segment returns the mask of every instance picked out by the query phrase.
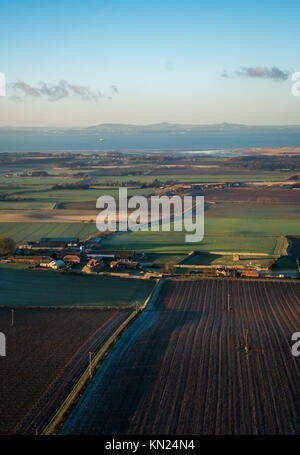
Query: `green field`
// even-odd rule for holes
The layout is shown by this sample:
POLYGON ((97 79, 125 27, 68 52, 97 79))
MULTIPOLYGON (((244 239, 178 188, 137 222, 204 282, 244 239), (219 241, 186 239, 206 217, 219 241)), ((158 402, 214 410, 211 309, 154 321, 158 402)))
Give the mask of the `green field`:
POLYGON ((185 259, 186 255, 186 251, 182 254, 169 252, 170 253, 150 253, 148 251, 144 260, 141 260, 141 264, 145 267, 149 267, 152 268, 154 263, 160 266, 162 266, 166 264, 166 263, 177 264, 185 259))
POLYGON ((268 236, 283 236, 289 234, 300 234, 300 226, 299 219, 278 219, 250 218, 217 218, 206 216, 205 219, 205 234, 209 236, 216 235, 227 235, 231 237, 240 236, 255 236, 259 237, 268 236))
POLYGON ((54 202, 34 201, 0 201, 0 210, 52 210, 55 204, 54 202))
MULTIPOLYGON (((287 206, 283 207, 273 206, 261 207, 254 204, 211 204, 205 214, 205 231, 204 240, 199 243, 185 243, 185 233, 177 232, 141 232, 121 234, 115 234, 107 238, 103 244, 105 249, 131 249, 156 254, 173 255, 171 254, 183 255, 192 250, 211 251, 235 251, 255 253, 281 254, 284 244, 283 235, 300 235, 300 211, 298 207, 287 206)), ((10 236, 17 242, 22 242, 30 240, 37 240, 41 237, 77 236, 82 240, 97 232, 95 223, 62 223, 47 222, 21 223, 0 223, 0 237, 10 236)), ((79 210, 81 206, 79 201, 73 208, 79 210)), ((88 192, 97 190, 85 190, 88 192)), ((67 192, 73 193, 71 189, 67 192)))
POLYGON ((153 175, 142 175, 137 176, 133 175, 129 176, 99 176, 93 177, 93 181, 100 183, 110 182, 112 183, 117 182, 124 183, 132 181, 143 183, 152 182, 156 179, 162 182, 175 181, 182 183, 191 183, 222 182, 251 182, 274 181, 281 181, 289 176, 275 173, 255 173, 247 175, 243 174, 222 174, 220 169, 216 169, 216 174, 208 174, 190 175, 192 174, 184 175, 161 175, 157 174, 153 175))
POLYGON ((239 235, 205 235, 203 242, 185 243, 185 233, 175 232, 135 232, 133 233, 115 234, 106 238, 102 244, 104 249, 132 249, 140 252, 151 253, 162 253, 166 255, 174 254, 183 255, 193 250, 208 251, 239 252, 277 254, 281 253, 284 243, 282 238, 274 236, 267 236, 263 237, 259 236, 239 235))
POLYGON ((20 176, 19 178, 14 176, 10 177, 6 177, 0 176, 0 185, 31 185, 52 185, 62 183, 74 183, 79 181, 81 179, 78 177, 74 177, 54 176, 32 177, 31 176, 25 177, 20 176))
POLYGON ((11 196, 11 195, 16 194, 18 198, 19 197, 23 197, 22 194, 24 193, 31 192, 34 194, 38 194, 38 192, 48 190, 52 187, 48 185, 29 185, 31 184, 25 185, 16 185, 10 184, 12 185, 0 185, 0 194, 7 194, 11 196))
MULTIPOLYGON (((96 206, 96 201, 98 197, 105 195, 106 196, 112 196, 117 200, 119 195, 119 190, 116 188, 109 188, 105 189, 99 188, 92 188, 88 189, 62 189, 58 190, 36 191, 27 191, 21 194, 24 199, 31 199, 35 201, 56 202, 76 202, 93 201, 96 206)), ((154 192, 153 188, 147 188, 143 189, 128 189, 128 196, 139 195, 146 195, 153 194, 154 192)))
POLYGON ((208 211, 205 218, 205 230, 203 242, 185 243, 185 232, 154 232, 150 231, 146 232, 140 231, 121 234, 115 234, 106 238, 103 243, 103 248, 122 249, 128 248, 147 253, 180 254, 185 254, 193 250, 207 251, 263 253, 280 255, 285 245, 285 241, 284 237, 287 233, 296 234, 300 234, 300 224, 298 219, 287 219, 239 218, 228 218, 210 217, 208 211))
POLYGON ((35 222, 33 223, 0 223, 0 237, 10 237, 14 239, 16 243, 19 243, 27 241, 36 241, 40 239, 40 237, 79 237, 80 240, 84 240, 89 236, 97 232, 96 227, 94 223, 58 223, 48 222, 50 223, 42 222, 43 223, 35 222))
POLYGON ((66 275, 58 272, 25 270, 15 265, 0 264, 0 306, 38 306, 45 307, 49 306, 64 307, 135 307, 136 303, 142 304, 150 293, 155 283, 150 280, 128 279, 124 278, 100 276, 94 276, 66 275))
MULTIPOLYGON (((141 183, 147 183, 152 182, 157 179, 161 182, 165 182, 172 181, 182 183, 237 182, 259 182, 280 181, 288 178, 288 175, 283 175, 279 173, 260 172, 246 174, 230 173, 223 174, 222 169, 217 168, 215 174, 206 174, 205 169, 199 170, 199 174, 165 174, 161 175, 157 173, 153 175, 149 174, 145 175, 109 176, 95 176, 91 174, 92 181, 97 184, 113 184, 117 183, 124 184, 132 181, 141 183)), ((59 184, 66 184, 80 182, 80 177, 61 176, 29 177, 6 177, 0 176, 0 193, 19 193, 25 191, 37 192, 40 190, 50 189, 52 185, 59 184)))
POLYGON ((265 266, 269 266, 271 259, 269 258, 250 256, 241 256, 238 262, 233 261, 233 256, 220 255, 214 254, 199 254, 186 258, 183 264, 186 265, 206 265, 239 266, 244 266, 249 265, 254 266, 258 265, 265 266))

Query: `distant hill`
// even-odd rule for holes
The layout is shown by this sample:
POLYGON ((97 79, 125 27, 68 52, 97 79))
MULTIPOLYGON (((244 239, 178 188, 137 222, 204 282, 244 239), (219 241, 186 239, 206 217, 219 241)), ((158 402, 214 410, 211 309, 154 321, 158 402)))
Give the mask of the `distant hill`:
POLYGON ((0 134, 80 134, 102 134, 106 133, 113 134, 138 134, 151 133, 188 134, 206 132, 220 132, 237 133, 241 134, 244 133, 283 132, 300 132, 300 125, 284 125, 280 126, 258 125, 253 125, 233 124, 229 123, 196 125, 198 124, 180 124, 161 122, 163 123, 144 125, 124 124, 104 123, 87 127, 0 127, 0 134))

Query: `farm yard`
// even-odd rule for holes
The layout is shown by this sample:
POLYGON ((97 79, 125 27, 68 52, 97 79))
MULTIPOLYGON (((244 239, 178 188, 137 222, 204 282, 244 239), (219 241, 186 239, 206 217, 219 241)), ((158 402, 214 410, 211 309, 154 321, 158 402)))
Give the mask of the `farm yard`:
POLYGON ((10 310, 6 308, 0 308, 0 331, 6 334, 7 342, 7 356, 1 358, 0 379, 0 434, 33 434, 40 433, 72 389, 76 382, 88 365, 88 355, 89 351, 95 354, 118 327, 129 316, 130 310, 106 309, 101 310, 31 309, 18 309, 15 313, 15 322, 13 327, 10 326, 11 319, 10 310))
POLYGON ((295 282, 269 282, 253 280, 166 280, 157 301, 143 312, 116 343, 63 425, 60 434, 134 434, 161 435, 266 434, 300 434, 299 416, 300 402, 299 386, 300 372, 298 359, 291 355, 291 334, 298 330, 300 295, 300 284, 295 282))
POLYGON ((61 308, 72 307, 105 307, 124 308, 135 307, 136 304, 142 304, 151 291, 154 285, 152 281, 147 280, 124 278, 105 276, 91 276, 69 275, 47 271, 42 271, 26 270, 22 267, 8 264, 0 264, 0 306, 23 307, 57 307, 61 308))

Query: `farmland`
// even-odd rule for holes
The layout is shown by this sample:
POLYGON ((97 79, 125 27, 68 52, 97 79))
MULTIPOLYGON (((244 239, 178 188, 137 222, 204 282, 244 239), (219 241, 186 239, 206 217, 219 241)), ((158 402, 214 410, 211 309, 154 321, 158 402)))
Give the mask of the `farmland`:
POLYGON ((0 210, 19 210, 23 211, 32 210, 52 210, 55 204, 56 203, 39 201, 31 200, 33 201, 0 201, 0 210))
POLYGON ((0 237, 12 237, 16 243, 20 243, 28 241, 36 241, 43 237, 60 237, 72 236, 77 237, 81 240, 85 239, 96 232, 96 228, 95 223, 54 223, 40 222, 6 223, 0 223, 0 237))
POLYGON ((239 171, 231 174, 227 174, 222 170, 219 171, 215 169, 209 175, 206 168, 204 169, 196 175, 186 174, 175 174, 170 173, 164 176, 164 173, 150 174, 139 176, 108 176, 95 177, 95 181, 99 183, 116 182, 123 184, 132 181, 134 181, 142 183, 151 182, 156 179, 162 182, 174 181, 182 183, 193 183, 222 182, 264 182, 281 180, 283 176, 278 173, 251 173, 243 174, 239 171))
POLYGON ((150 292, 154 284, 152 281, 104 276, 91 276, 69 275, 47 271, 40 271, 26 270, 20 267, 14 265, 0 264, 0 306, 29 307, 80 307, 84 308, 97 307, 112 307, 116 308, 129 307, 135 307, 136 303, 142 304, 150 292))
MULTIPOLYGON (((91 188, 87 189, 75 189, 69 190, 65 189, 57 190, 51 190, 26 192, 22 193, 23 197, 29 199, 33 199, 37 201, 54 202, 59 202, 94 201, 94 206, 96 209, 96 202, 97 198, 103 195, 109 195, 113 197, 118 198, 118 188, 91 188)), ((128 189, 128 195, 130 196, 138 194, 141 195, 143 194, 146 195, 153 192, 153 190, 145 189, 141 190, 133 189, 128 189)))
MULTIPOLYGON (((243 218, 261 220, 261 219, 268 220, 277 220, 288 219, 293 220, 295 219, 300 220, 300 208, 297 204, 291 205, 270 204, 248 203, 243 203, 241 204, 232 202, 215 203, 211 204, 207 203, 207 209, 206 216, 213 218, 236 218, 240 219, 243 218)), ((286 221, 281 221, 283 225, 286 221)))
POLYGON ((237 165, 226 157, 187 155, 174 155, 163 152, 146 156, 114 153, 104 154, 75 154, 71 153, 19 154, 15 156, 1 156, 3 171, 0 176, 0 193, 4 195, 0 203, 0 237, 10 236, 18 243, 43 237, 75 236, 83 240, 95 233, 96 199, 103 194, 118 198, 118 185, 128 185, 128 196, 137 195, 151 196, 168 186, 172 192, 172 183, 203 184, 215 181, 215 187, 191 187, 186 190, 190 195, 204 194, 207 207, 205 215, 205 238, 200 244, 187 244, 180 233, 140 233, 111 236, 104 241, 104 248, 129 248, 147 253, 156 259, 164 261, 173 256, 181 257, 194 249, 205 251, 236 251, 253 253, 282 254, 284 244, 282 237, 286 235, 299 235, 300 205, 300 190, 269 185, 273 182, 283 182, 288 185, 295 176, 290 171, 250 169, 237 165), (231 188, 234 182, 238 182, 238 188, 231 188), (244 187, 244 182, 255 182, 244 187), (46 175, 38 176, 39 171, 46 175))
POLYGON ((295 235, 300 234, 300 213, 298 207, 293 205, 282 207, 273 204, 264 206, 256 203, 246 204, 229 203, 208 204, 205 211, 204 228, 204 238, 201 242, 189 243, 185 242, 185 232, 164 232, 161 228, 159 232, 151 231, 141 231, 133 233, 117 234, 107 237, 102 244, 107 248, 121 248, 126 247, 149 254, 186 254, 193 250, 206 251, 262 253, 273 255, 281 255, 286 244, 284 237, 287 232, 295 235))
MULTIPOLYGON (((8 263, 5 255, 0 266, 0 330, 7 335, 8 356, 1 360, 0 433, 40 433, 74 385, 87 364, 89 350, 94 355, 137 304, 143 303, 155 285, 148 277, 145 272, 175 271, 169 264, 184 261, 192 267, 199 265, 229 266, 267 266, 274 259, 272 255, 282 255, 277 264, 277 274, 293 272, 291 276, 298 276, 296 260, 291 254, 297 254, 300 219, 300 176, 288 166, 269 168, 273 164, 263 159, 264 170, 259 168, 260 157, 254 160, 255 169, 250 169, 247 159, 234 166, 229 158, 166 153, 107 154, 67 153, 0 154, 0 238, 9 237, 19 244, 45 237, 77 237, 85 244, 70 247, 71 252, 80 256, 81 262, 58 271, 28 269, 28 264, 8 263), (185 243, 185 232, 170 231, 114 233, 105 237, 99 244, 84 241, 97 232, 95 221, 97 198, 103 194, 118 198, 118 187, 125 185, 129 195, 205 196, 205 230, 202 242, 185 243), (89 261, 86 251, 94 250, 101 256, 101 250, 134 250, 145 255, 130 256, 140 263, 141 269, 110 268, 110 259, 104 259, 105 275, 81 275, 79 270, 89 261), (286 256, 287 236, 293 237, 293 244, 286 256), (14 308, 15 324, 10 328, 10 308, 14 308), (247 253, 234 261, 233 252, 247 253), (202 254, 185 257, 194 249, 202 254)), ((121 337, 100 368, 62 429, 62 433, 221 434, 299 434, 298 395, 296 384, 299 380, 299 366, 290 354, 290 338, 299 317, 299 283, 285 281, 233 281, 223 278, 219 280, 167 281, 156 303, 145 310, 121 337)), ((55 259, 57 253, 51 247, 48 254, 55 259)))
POLYGON ((299 283, 279 282, 224 280, 172 281, 168 280, 164 285, 157 301, 136 320, 117 343, 98 371, 61 429, 61 434, 162 434, 166 435, 259 434, 300 434, 299 417, 300 402, 299 387, 299 362, 291 353, 291 334, 298 330, 300 295, 299 283))
POLYGON ((264 188, 255 187, 251 188, 225 189, 221 191, 213 189, 208 189, 204 191, 204 194, 206 201, 222 202, 249 203, 257 203, 263 206, 265 205, 276 204, 282 207, 282 205, 289 205, 293 204, 299 207, 300 201, 300 190, 296 189, 274 188, 264 188))
POLYGON ((154 253, 159 254, 169 254, 173 253, 180 254, 186 254, 192 250, 207 251, 215 251, 232 252, 236 251, 253 253, 258 252, 270 254, 280 254, 284 246, 284 240, 279 236, 272 236, 254 235, 245 231, 244 234, 235 235, 233 234, 212 235, 205 233, 204 240, 200 242, 190 243, 185 243, 185 233, 177 232, 145 232, 140 231, 132 233, 117 234, 107 237, 103 243, 104 249, 124 249, 128 248, 143 252, 150 254, 154 253))
MULTIPOLYGON (((225 266, 229 265, 233 266, 233 265, 237 266, 237 262, 233 261, 233 255, 205 254, 198 254, 194 255, 191 255, 187 257, 183 264, 188 265, 220 265, 225 266)), ((239 257, 238 264, 239 266, 243 266, 251 264, 252 266, 257 265, 263 266, 267 267, 271 261, 269 257, 260 257, 243 255, 239 257)))
POLYGON ((17 433, 28 434, 40 433, 43 428, 49 421, 58 407, 66 397, 88 364, 88 352, 96 353, 114 331, 126 318, 130 314, 128 310, 109 309, 105 310, 27 309, 17 309, 15 316, 15 325, 10 327, 10 313, 8 309, 0 308, 0 331, 6 335, 7 341, 7 356, 1 358, 0 379, 0 434, 13 434, 17 433))

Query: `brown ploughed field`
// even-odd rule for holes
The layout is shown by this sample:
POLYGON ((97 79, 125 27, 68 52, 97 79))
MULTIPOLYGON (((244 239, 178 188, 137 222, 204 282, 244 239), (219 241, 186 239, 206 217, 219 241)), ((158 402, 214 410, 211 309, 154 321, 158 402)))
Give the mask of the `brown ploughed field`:
POLYGON ((219 189, 205 190, 203 193, 207 202, 236 202, 270 204, 295 204, 300 205, 300 189, 271 188, 259 188, 245 188, 227 189, 217 190, 219 189))
POLYGON ((300 283, 284 281, 234 280, 212 280, 188 280, 168 281, 164 284, 157 302, 143 313, 123 335, 111 352, 62 428, 61 434, 155 434, 159 435, 266 434, 300 434, 300 366, 299 359, 291 354, 291 335, 299 330, 300 283))
POLYGON ((11 317, 9 308, 0 308, 0 331, 6 335, 6 357, 0 357, 0 434, 32 434, 39 433, 49 422, 62 402, 70 392, 78 379, 88 365, 88 352, 96 353, 114 331, 129 315, 129 311, 106 309, 97 310, 57 309, 16 309, 14 317, 15 321, 14 326, 10 327, 11 317))

